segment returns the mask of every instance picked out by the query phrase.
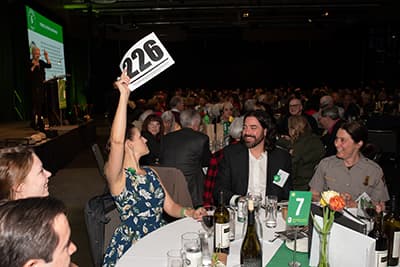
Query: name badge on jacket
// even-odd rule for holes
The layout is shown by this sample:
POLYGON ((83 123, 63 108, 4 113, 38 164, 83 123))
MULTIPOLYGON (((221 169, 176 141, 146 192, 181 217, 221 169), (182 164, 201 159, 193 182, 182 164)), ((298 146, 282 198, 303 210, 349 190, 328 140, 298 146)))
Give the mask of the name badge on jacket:
POLYGON ((274 175, 273 182, 275 184, 279 186, 279 187, 283 187, 285 184, 289 176, 289 173, 281 169, 280 168, 276 175, 274 175))

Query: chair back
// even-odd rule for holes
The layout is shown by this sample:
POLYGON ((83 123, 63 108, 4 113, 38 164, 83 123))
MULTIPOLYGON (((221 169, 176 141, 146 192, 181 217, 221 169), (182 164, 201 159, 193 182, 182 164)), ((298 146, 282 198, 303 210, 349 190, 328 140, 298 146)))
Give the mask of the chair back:
POLYGON ((192 201, 191 196, 188 189, 187 184, 185 177, 182 172, 182 171, 174 167, 170 167, 150 166, 150 167, 157 172, 164 186, 174 201, 179 204, 186 207, 192 207, 193 205, 192 201))
POLYGON ((103 155, 97 143, 93 143, 91 146, 91 148, 92 152, 97 164, 98 170, 100 174, 103 178, 105 178, 104 169, 104 165, 105 163, 103 155))
POLYGON ((117 210, 112 196, 108 193, 91 198, 87 203, 84 210, 85 221, 89 238, 90 250, 94 267, 101 267, 105 253, 114 232, 118 225, 121 223, 118 210, 117 210))
POLYGON ((368 130, 368 140, 372 143, 376 145, 381 149, 382 153, 394 154, 398 154, 399 148, 398 136, 398 132, 393 130, 368 130))

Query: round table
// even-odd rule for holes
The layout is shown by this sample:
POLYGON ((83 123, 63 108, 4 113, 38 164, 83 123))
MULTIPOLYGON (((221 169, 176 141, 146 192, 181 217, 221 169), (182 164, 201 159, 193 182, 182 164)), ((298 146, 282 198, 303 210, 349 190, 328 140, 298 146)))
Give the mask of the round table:
MULTIPOLYGON (((167 266, 167 251, 171 249, 181 249, 181 243, 180 239, 182 234, 186 232, 197 232, 203 229, 200 222, 196 221, 191 218, 183 218, 160 228, 154 231, 141 239, 126 252, 117 263, 116 267, 129 267, 133 266, 160 267, 167 266)), ((285 223, 280 213, 278 213, 277 228, 267 228, 263 221, 264 215, 264 211, 260 210, 260 217, 263 227, 263 267, 267 264, 282 244, 282 242, 279 238, 272 242, 267 241, 274 238, 276 231, 281 231, 285 230, 285 223)), ((227 266, 234 266, 240 262, 240 250, 243 239, 242 235, 243 223, 236 222, 235 240, 231 242, 230 251, 227 262, 227 266)))

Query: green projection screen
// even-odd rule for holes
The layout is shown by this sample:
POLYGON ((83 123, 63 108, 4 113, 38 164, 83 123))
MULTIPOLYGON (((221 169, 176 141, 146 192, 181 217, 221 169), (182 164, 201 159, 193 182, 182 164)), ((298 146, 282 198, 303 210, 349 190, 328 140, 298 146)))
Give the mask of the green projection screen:
POLYGON ((46 80, 56 77, 65 77, 66 73, 64 55, 63 32, 62 26, 50 20, 34 10, 28 6, 25 6, 27 19, 27 27, 29 46, 29 54, 31 54, 31 47, 34 45, 40 48, 41 52, 41 59, 45 61, 43 53, 45 49, 49 53, 49 58, 52 64, 52 68, 46 70, 46 80))

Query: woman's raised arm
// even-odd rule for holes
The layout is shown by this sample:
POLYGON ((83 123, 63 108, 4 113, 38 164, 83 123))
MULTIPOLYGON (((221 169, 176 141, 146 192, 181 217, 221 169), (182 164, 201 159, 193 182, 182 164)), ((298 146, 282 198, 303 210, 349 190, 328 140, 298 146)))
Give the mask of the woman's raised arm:
POLYGON ((125 135, 127 119, 127 107, 130 91, 128 87, 130 78, 124 70, 121 75, 120 79, 115 82, 115 86, 117 87, 120 92, 120 95, 118 104, 111 130, 110 139, 110 151, 109 155, 108 160, 105 165, 104 170, 110 190, 112 194, 120 194, 121 184, 123 189, 123 180, 121 179, 123 175, 123 167, 125 144, 125 135))

